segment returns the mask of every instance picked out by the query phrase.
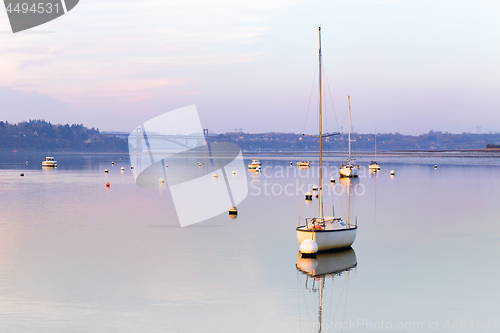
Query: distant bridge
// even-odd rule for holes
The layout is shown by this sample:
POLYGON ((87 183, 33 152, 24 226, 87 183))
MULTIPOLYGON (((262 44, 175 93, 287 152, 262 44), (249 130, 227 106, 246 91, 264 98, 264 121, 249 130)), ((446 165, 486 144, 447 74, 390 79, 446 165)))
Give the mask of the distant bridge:
MULTIPOLYGON (((215 137, 219 135, 219 134, 212 132, 208 129, 203 129, 203 135, 172 135, 150 134, 144 131, 142 127, 136 129, 135 135, 137 142, 137 150, 142 151, 142 138, 149 144, 149 140, 162 140, 167 142, 171 142, 185 148, 190 149, 194 147, 202 145, 206 143, 215 137)), ((115 137, 123 139, 128 139, 130 133, 122 132, 106 132, 100 133, 111 137, 115 137)))

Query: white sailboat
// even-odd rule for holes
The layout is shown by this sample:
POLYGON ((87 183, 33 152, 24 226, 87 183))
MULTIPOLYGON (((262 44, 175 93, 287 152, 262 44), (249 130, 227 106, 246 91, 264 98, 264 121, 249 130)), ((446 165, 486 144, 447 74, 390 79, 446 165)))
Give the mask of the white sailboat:
POLYGON ((352 158, 351 157, 351 137, 350 130, 351 132, 350 117, 350 96, 348 96, 348 141, 349 151, 348 160, 346 165, 342 164, 339 168, 339 171, 340 177, 358 177, 359 173, 359 165, 355 165, 351 163, 352 158))
POLYGON ((377 151, 377 145, 376 136, 377 132, 376 131, 376 126, 375 129, 375 160, 370 162, 369 169, 375 172, 379 170, 380 170, 380 166, 378 162, 376 161, 377 151))
POLYGON ((305 218, 305 225, 300 225, 300 218, 296 230, 301 253, 306 254, 313 254, 319 251, 323 251, 335 249, 344 248, 351 246, 355 239, 357 230, 357 225, 351 225, 349 219, 345 224, 340 217, 324 217, 323 206, 322 177, 322 138, 335 134, 322 135, 322 92, 321 65, 322 61, 321 48, 321 28, 318 29, 319 45, 319 137, 319 216, 312 218, 305 218))

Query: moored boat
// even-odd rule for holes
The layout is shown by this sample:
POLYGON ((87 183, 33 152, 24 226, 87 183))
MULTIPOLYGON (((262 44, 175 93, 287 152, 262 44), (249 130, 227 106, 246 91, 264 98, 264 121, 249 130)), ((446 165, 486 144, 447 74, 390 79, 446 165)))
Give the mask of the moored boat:
POLYGON ((370 170, 372 171, 376 171, 380 170, 380 166, 378 162, 376 161, 377 153, 377 149, 376 132, 376 126, 375 128, 375 137, 374 142, 375 140, 375 160, 370 162, 369 167, 370 170))
POLYGON ((339 134, 339 133, 323 135, 322 128, 322 93, 321 66, 322 62, 321 51, 321 28, 318 29, 319 45, 319 135, 317 136, 319 140, 319 217, 305 218, 305 224, 301 225, 300 218, 296 227, 297 237, 300 246, 300 252, 304 255, 310 255, 319 251, 323 251, 350 247, 355 240, 357 229, 357 225, 351 225, 350 220, 348 215, 347 223, 338 217, 326 217, 323 212, 322 167, 322 139, 329 136, 339 134))
POLYGON ((47 167, 57 167, 57 162, 54 157, 46 157, 46 160, 44 161, 42 161, 42 166, 47 167))
POLYGON ((252 163, 248 164, 248 169, 255 169, 259 168, 262 164, 258 159, 254 159, 253 158, 252 163))
POLYGON ((371 161, 370 166, 369 164, 369 169, 375 171, 376 171, 380 170, 380 166, 378 162, 374 161, 371 161))
POLYGON ((339 168, 339 173, 340 177, 358 177, 359 173, 359 165, 356 165, 352 164, 351 149, 351 137, 350 133, 351 129, 350 120, 350 96, 348 96, 348 140, 349 152, 347 164, 342 164, 339 168))

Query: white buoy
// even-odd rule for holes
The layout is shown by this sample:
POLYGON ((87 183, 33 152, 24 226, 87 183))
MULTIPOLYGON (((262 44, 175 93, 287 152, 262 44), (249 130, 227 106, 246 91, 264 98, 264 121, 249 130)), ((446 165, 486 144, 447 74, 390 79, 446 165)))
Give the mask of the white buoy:
POLYGON ((131 169, 134 169, 134 166, 131 166, 131 169))
POLYGON ((317 191, 318 190, 318 186, 317 185, 313 185, 312 187, 312 191, 317 191))
POLYGON ((112 161, 111 164, 114 165, 114 161, 112 161))
POLYGON ((201 166, 201 164, 202 163, 198 162, 198 166, 201 166))
POLYGON ((293 162, 290 162, 290 165, 293 165, 293 162))
POLYGON ((121 167, 121 171, 124 171, 124 167, 121 167))
POLYGON ((434 168, 437 169, 437 165, 434 165, 434 168))
POLYGON ((393 176, 395 175, 395 171, 393 170, 391 170, 390 175, 393 176))
POLYGON ((164 179, 163 178, 159 178, 159 183, 164 183, 164 179))
POLYGON ((305 239, 300 245, 300 252, 303 254, 314 254, 318 252, 318 245, 314 240, 310 239, 305 239))
POLYGON ((256 172, 260 172, 260 168, 256 168, 255 170, 256 172))
POLYGON ((331 183, 334 183, 335 182, 335 178, 333 177, 331 177, 330 180, 331 183))
POLYGON ((235 171, 233 171, 232 174, 235 175, 238 173, 235 171))
POLYGON ((108 169, 105 169, 104 172, 107 173, 109 172, 108 169))
POLYGON ((229 215, 237 215, 238 211, 236 207, 234 206, 232 206, 229 210, 229 215))
POLYGON ((165 164, 165 167, 168 168, 168 164, 165 164))
POLYGON ((213 178, 218 178, 218 174, 216 172, 213 174, 213 178))
POLYGON ((309 191, 305 193, 305 200, 312 200, 312 195, 309 191))

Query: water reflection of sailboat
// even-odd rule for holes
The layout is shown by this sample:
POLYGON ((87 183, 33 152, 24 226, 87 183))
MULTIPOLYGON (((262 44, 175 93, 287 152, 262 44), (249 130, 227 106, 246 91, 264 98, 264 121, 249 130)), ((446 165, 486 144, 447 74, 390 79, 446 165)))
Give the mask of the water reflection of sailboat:
POLYGON ((306 276, 305 285, 307 291, 314 293, 318 292, 318 299, 319 304, 318 309, 318 332, 322 332, 323 320, 322 321, 323 311, 323 295, 326 281, 331 279, 333 288, 334 279, 345 275, 346 281, 350 271, 356 268, 357 264, 356 252, 351 248, 340 251, 332 252, 325 252, 316 254, 315 257, 303 257, 299 251, 296 267, 299 272, 306 276))
POLYGON ((376 217, 377 197, 377 184, 378 172, 372 172, 374 173, 370 173, 370 178, 373 177, 374 179, 374 209, 375 217, 376 217))
MULTIPOLYGON (((355 187, 359 185, 359 178, 348 178, 344 177, 339 179, 339 184, 342 188, 347 194, 348 198, 348 202, 347 217, 346 223, 350 225, 351 223, 351 202, 352 190, 353 184, 355 187)), ((357 220, 355 217, 355 225, 357 225, 357 220)))

